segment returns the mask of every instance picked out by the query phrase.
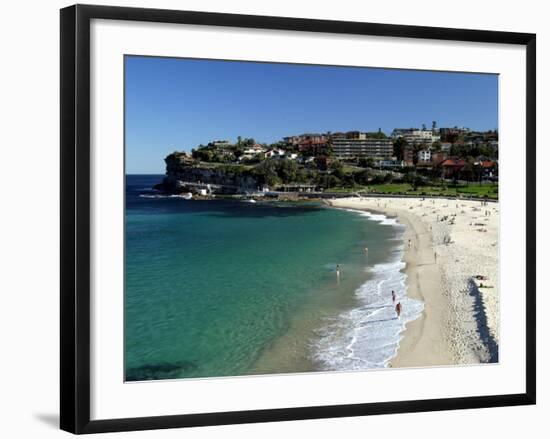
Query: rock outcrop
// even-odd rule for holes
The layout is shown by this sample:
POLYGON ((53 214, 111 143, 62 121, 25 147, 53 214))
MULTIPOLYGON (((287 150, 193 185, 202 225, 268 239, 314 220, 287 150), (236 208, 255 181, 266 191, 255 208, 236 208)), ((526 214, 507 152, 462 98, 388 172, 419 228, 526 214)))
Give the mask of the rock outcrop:
POLYGON ((185 192, 196 192, 201 189, 208 187, 210 193, 231 194, 255 190, 260 186, 259 179, 254 175, 252 171, 241 165, 207 164, 202 164, 195 161, 187 154, 178 152, 174 152, 165 158, 166 166, 166 175, 162 183, 154 187, 166 193, 179 194, 185 192))

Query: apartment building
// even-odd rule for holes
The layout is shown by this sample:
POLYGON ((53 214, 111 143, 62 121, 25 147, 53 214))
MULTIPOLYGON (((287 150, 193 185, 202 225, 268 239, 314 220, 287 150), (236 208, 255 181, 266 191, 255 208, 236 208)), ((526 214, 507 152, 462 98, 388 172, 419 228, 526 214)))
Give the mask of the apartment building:
POLYGON ((371 158, 388 159, 393 157, 393 140, 386 138, 378 138, 368 137, 366 133, 358 132, 352 132, 348 133, 338 133, 333 135, 331 140, 333 153, 336 158, 340 160, 349 160, 363 158, 371 158))

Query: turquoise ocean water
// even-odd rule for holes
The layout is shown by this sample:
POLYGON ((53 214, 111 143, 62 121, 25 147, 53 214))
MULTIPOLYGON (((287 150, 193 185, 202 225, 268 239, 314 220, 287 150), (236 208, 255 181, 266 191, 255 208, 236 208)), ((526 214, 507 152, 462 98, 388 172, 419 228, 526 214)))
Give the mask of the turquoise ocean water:
MULTIPOLYGON (((125 254, 125 364, 127 381, 137 380, 212 377, 268 373, 358 369, 383 366, 394 353, 405 321, 393 320, 390 292, 394 288, 405 301, 404 275, 401 271, 402 228, 384 217, 326 208, 316 203, 300 204, 228 201, 187 201, 173 197, 162 197, 149 189, 163 177, 130 175, 126 179, 125 254), (335 273, 336 263, 341 265, 340 278, 335 273)), ((405 307, 408 318, 414 318, 421 310, 421 304, 409 299, 405 307)))

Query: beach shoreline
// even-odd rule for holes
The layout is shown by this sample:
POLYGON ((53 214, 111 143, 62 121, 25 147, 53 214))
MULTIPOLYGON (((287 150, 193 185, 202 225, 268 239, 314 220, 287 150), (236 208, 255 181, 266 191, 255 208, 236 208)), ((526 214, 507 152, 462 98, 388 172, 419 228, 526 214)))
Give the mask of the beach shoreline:
POLYGON ((411 198, 382 198, 370 197, 337 199, 326 202, 333 207, 363 210, 396 218, 406 228, 403 237, 407 296, 424 302, 424 309, 419 318, 406 323, 406 329, 401 335, 400 345, 396 355, 389 363, 389 367, 442 366, 460 364, 474 364, 498 361, 498 245, 494 245, 498 236, 498 204, 482 209, 481 201, 411 198), (480 288, 472 279, 478 273, 491 281, 491 288, 480 288))
MULTIPOLYGON (((402 248, 400 237, 402 228, 398 227, 396 240, 395 220, 383 215, 377 215, 375 219, 359 211, 345 212, 349 209, 331 209, 337 211, 356 223, 360 236, 365 239, 374 234, 378 237, 377 242, 372 242, 369 254, 365 253, 363 245, 356 241, 351 243, 353 249, 348 248, 345 253, 354 255, 354 261, 346 261, 339 258, 323 267, 329 275, 324 286, 315 288, 311 301, 291 319, 288 330, 281 336, 272 341, 262 352, 250 372, 251 374, 306 373, 363 370, 382 367, 382 364, 368 367, 363 362, 381 363, 386 360, 373 360, 372 352, 366 356, 364 351, 356 357, 353 348, 356 339, 352 333, 362 328, 369 319, 375 324, 379 324, 384 317, 384 312, 379 314, 378 305, 375 313, 364 312, 363 307, 373 305, 373 297, 364 295, 373 293, 372 286, 383 280, 382 275, 378 270, 392 265, 405 266, 401 262, 402 248), (336 275, 336 262, 340 265, 342 275, 336 275), (365 270, 365 263, 369 259, 371 270, 365 270), (377 233, 382 233, 382 239, 377 233)), ((396 319, 391 309, 391 298, 381 297, 383 302, 390 301, 379 308, 388 308, 388 322, 396 319)), ((387 355, 387 337, 374 349, 378 355, 387 355)), ((408 305, 407 314, 400 322, 391 326, 398 326, 407 322, 414 308, 408 305)), ((392 280, 396 283, 405 278, 403 274, 392 280)), ((387 328, 391 341, 393 329, 387 328)), ((395 345, 399 342, 396 336, 395 345)))

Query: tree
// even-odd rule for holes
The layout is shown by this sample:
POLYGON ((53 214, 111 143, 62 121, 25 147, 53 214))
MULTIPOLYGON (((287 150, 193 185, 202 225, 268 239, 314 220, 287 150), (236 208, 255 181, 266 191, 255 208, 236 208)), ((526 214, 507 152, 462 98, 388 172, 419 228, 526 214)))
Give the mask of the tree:
POLYGON ((494 147, 488 144, 484 144, 486 145, 482 145, 478 148, 480 149, 480 154, 488 158, 494 159, 498 158, 498 150, 494 147))
POLYGON ((357 183, 361 185, 367 185, 369 180, 369 172, 366 168, 365 170, 357 172, 354 174, 354 178, 357 183))
POLYGON ((394 141, 393 146, 393 150, 395 157, 396 155, 397 160, 403 160, 404 158, 405 149, 407 145, 406 141, 403 137, 399 137, 394 141))
POLYGON ((339 179, 341 179, 345 176, 344 167, 342 163, 338 160, 334 160, 330 165, 329 168, 333 176, 334 176, 339 179))
POLYGON ((342 180, 341 181, 342 186, 347 187, 354 188, 356 185, 355 174, 353 173, 349 173, 351 174, 346 174, 342 180))
POLYGON ((475 176, 474 161, 472 157, 468 157, 466 164, 464 166, 461 171, 462 178, 463 178, 467 181, 473 181, 475 176))
POLYGON ((460 156, 461 150, 460 146, 457 144, 452 143, 450 150, 450 155, 453 156, 460 156))
POLYGON ((302 167, 298 167, 295 178, 298 183, 304 183, 308 182, 308 172, 302 167))
POLYGON ((265 184, 269 186, 274 186, 280 182, 277 171, 277 167, 276 163, 272 160, 267 160, 262 162, 254 169, 254 173, 259 179, 261 184, 265 184))
POLYGON ((244 155, 244 146, 243 148, 242 144, 236 144, 232 149, 234 155, 238 158, 244 155))
POLYGON ((336 187, 340 185, 341 180, 335 176, 331 174, 325 174, 325 187, 327 188, 336 187))
POLYGON ((418 187, 423 185, 424 184, 424 180, 420 176, 415 173, 417 172, 409 172, 404 175, 403 181, 410 184, 413 191, 416 191, 418 187))
POLYGON ((366 135, 367 137, 372 138, 379 139, 383 139, 387 138, 386 134, 383 132, 382 131, 380 127, 377 132, 367 132, 366 135))
POLYGON ((331 142, 327 142, 327 146, 324 148, 315 148, 314 155, 317 156, 324 155, 328 157, 333 157, 334 153, 333 146, 331 142))
POLYGON ((286 183, 296 182, 297 172, 297 165, 295 161, 285 159, 280 161, 277 166, 278 170, 277 174, 285 184, 286 183))
POLYGON ((235 157, 235 155, 231 153, 228 154, 213 152, 210 161, 218 163, 230 163, 234 161, 235 157))
POLYGON ((213 158, 213 153, 209 149, 203 148, 199 148, 201 149, 193 149, 192 152, 192 157, 200 161, 207 162, 211 162, 213 158))

